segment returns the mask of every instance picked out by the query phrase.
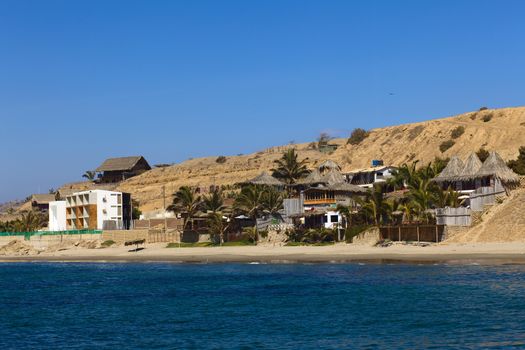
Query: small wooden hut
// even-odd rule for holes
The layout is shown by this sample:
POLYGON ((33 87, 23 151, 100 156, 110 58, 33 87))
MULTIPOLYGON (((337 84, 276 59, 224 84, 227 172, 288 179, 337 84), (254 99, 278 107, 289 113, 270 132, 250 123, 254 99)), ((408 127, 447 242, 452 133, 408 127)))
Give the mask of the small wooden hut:
POLYGON ((438 176, 434 178, 434 181, 440 183, 443 188, 447 188, 450 186, 454 186, 455 182, 460 174, 464 167, 464 164, 460 158, 456 156, 452 156, 446 167, 444 168, 438 176))
POLYGON ((497 152, 490 152, 489 156, 482 165, 477 173, 475 174, 475 178, 481 179, 482 186, 488 186, 493 187, 496 189, 501 186, 506 190, 513 188, 519 185, 520 181, 520 177, 509 168, 505 162, 497 152))

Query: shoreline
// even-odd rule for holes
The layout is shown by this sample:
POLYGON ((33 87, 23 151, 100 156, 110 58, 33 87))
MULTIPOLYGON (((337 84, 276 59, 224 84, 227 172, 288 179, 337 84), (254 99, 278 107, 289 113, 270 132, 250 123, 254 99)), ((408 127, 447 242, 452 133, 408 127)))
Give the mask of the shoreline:
POLYGON ((29 262, 57 262, 130 263, 257 263, 280 264, 305 263, 374 263, 383 264, 396 263, 429 264, 438 263, 461 264, 477 263, 482 264, 525 264, 525 242, 510 243, 445 244, 425 246, 397 245, 387 247, 378 247, 338 244, 331 246, 298 246, 292 247, 280 246, 276 247, 260 246, 212 247, 165 248, 165 244, 149 244, 142 250, 135 252, 129 251, 129 247, 115 247, 100 249, 77 248, 34 255, 8 255, 0 256, 0 263, 29 262))

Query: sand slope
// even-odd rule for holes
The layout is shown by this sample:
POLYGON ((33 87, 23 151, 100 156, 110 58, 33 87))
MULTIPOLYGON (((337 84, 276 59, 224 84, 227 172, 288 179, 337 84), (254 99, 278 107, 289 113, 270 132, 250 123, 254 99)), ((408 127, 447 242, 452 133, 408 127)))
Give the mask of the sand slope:
MULTIPOLYGON (((383 159, 386 164, 398 165, 414 160, 429 162, 437 156, 447 157, 457 153, 464 158, 471 152, 483 147, 489 150, 496 150, 507 160, 517 156, 519 146, 525 143, 522 135, 525 131, 525 107, 518 107, 467 113, 456 116, 417 123, 374 129, 368 138, 358 145, 346 145, 346 139, 337 139, 332 142, 339 144, 340 148, 330 155, 323 154, 315 150, 308 149, 308 144, 293 145, 298 149, 300 158, 308 158, 311 168, 327 159, 332 159, 339 163, 345 170, 368 167, 372 159, 383 159), (459 126, 464 126, 465 133, 455 140, 455 145, 444 153, 440 153, 439 146, 443 141, 451 139, 451 131, 459 126), (490 115, 492 119, 486 123, 482 120, 490 115)), ((282 151, 291 145, 272 148, 248 155, 227 157, 226 163, 220 164, 216 162, 216 156, 191 160, 165 168, 156 169, 122 183, 117 189, 130 192, 141 202, 141 210, 146 211, 162 208, 162 186, 166 185, 166 193, 173 193, 182 185, 207 187, 211 185, 228 185, 256 176, 263 170, 268 171, 272 168, 274 160, 280 157, 282 151)))

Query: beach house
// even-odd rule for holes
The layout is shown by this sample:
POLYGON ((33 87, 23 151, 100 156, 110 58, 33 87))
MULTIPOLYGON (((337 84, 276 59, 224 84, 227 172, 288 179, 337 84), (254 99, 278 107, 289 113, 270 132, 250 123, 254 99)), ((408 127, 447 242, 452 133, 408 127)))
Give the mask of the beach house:
POLYGON ((340 172, 341 166, 330 160, 322 163, 316 168, 312 170, 308 176, 297 182, 296 188, 300 191, 299 199, 301 211, 290 215, 298 224, 307 227, 316 228, 323 227, 331 229, 339 226, 342 222, 342 217, 337 208, 338 205, 350 206, 352 208, 357 209, 357 203, 355 197, 366 195, 366 189, 346 182, 346 177, 340 172))
POLYGON ((391 166, 385 166, 382 161, 378 160, 374 160, 371 167, 367 168, 353 169, 344 170, 344 174, 347 179, 347 182, 365 188, 372 188, 376 184, 382 184, 386 183, 387 179, 391 177, 393 171, 397 169, 397 167, 391 166))
POLYGON ((96 229, 100 230, 129 229, 131 226, 131 214, 132 210, 131 197, 129 193, 116 192, 101 190, 90 190, 86 191, 78 192, 66 196, 65 201, 54 202, 49 224, 50 229, 57 227, 62 228, 62 217, 65 217, 65 226, 67 230, 96 229), (65 216, 61 213, 65 210, 65 216))
POLYGON ((144 157, 140 156, 131 156, 127 157, 111 158, 104 161, 95 171, 99 173, 97 182, 102 183, 113 183, 122 181, 141 174, 152 169, 144 157))

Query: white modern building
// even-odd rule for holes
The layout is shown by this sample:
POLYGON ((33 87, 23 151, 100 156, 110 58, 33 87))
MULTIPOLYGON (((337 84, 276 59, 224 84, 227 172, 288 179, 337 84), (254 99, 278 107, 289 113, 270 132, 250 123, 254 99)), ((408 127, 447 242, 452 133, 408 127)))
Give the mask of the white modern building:
POLYGON ((48 231, 63 231, 67 230, 66 219, 66 201, 53 201, 49 203, 49 210, 48 212, 49 216, 48 231))
POLYGON ((131 218, 131 199, 129 194, 125 193, 102 190, 90 190, 75 193, 66 197, 66 227, 71 230, 88 229, 128 229, 131 218))

